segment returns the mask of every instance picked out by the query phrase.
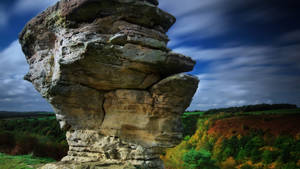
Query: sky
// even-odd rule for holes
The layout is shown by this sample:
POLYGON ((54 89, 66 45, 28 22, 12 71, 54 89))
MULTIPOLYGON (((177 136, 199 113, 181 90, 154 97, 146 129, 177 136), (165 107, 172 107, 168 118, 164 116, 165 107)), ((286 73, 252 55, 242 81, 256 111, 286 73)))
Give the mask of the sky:
MULTIPOLYGON (((193 71, 189 73, 198 77, 200 81, 197 91, 188 110, 204 110, 215 108, 247 105, 265 103, 271 104, 280 103, 300 104, 300 2, 296 0, 274 0, 270 1, 252 0, 160 0, 159 7, 175 16, 177 20, 168 33, 170 40, 168 47, 179 53, 189 56, 197 62, 193 71)), ((55 4, 56 0, 0 0, 0 110, 13 111, 52 111, 51 107, 30 84, 22 78, 28 72, 28 66, 17 39, 18 34, 29 20, 50 5, 55 4)))

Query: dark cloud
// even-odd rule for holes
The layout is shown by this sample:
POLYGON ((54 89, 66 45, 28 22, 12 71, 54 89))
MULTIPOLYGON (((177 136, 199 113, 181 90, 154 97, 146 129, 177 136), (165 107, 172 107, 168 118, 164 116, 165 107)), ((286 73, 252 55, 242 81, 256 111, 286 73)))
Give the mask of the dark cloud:
POLYGON ((300 26, 300 22, 298 22, 300 15, 300 2, 293 0, 280 1, 278 0, 267 1, 255 0, 229 0, 225 1, 221 0, 201 0, 203 1, 191 0, 184 1, 178 0, 172 0, 172 3, 165 0, 161 0, 161 7, 173 14, 177 17, 177 22, 168 34, 172 37, 174 41, 170 43, 170 47, 176 47, 184 45, 190 45, 191 41, 195 41, 202 42, 197 45, 205 45, 209 41, 213 41, 219 46, 230 41, 237 41, 248 45, 267 44, 273 41, 283 34, 297 30, 300 26))

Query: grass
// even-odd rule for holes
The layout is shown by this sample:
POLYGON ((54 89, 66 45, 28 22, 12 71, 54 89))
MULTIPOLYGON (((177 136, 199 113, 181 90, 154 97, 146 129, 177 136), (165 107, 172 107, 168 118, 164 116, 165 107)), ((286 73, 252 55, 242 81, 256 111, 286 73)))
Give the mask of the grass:
POLYGON ((3 169, 34 169, 43 165, 44 164, 52 162, 56 161, 48 158, 40 158, 34 157, 31 155, 12 156, 0 153, 0 168, 3 169))
POLYGON ((202 112, 197 111, 193 112, 186 112, 182 115, 200 115, 200 116, 204 114, 206 112, 202 112))

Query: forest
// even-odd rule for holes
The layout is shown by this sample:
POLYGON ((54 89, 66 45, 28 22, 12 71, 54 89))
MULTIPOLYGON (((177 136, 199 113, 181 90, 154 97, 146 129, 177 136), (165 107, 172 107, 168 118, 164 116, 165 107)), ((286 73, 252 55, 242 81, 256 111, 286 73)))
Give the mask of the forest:
MULTIPOLYGON (((161 157, 165 164, 166 169, 298 169, 300 166, 300 131, 299 123, 300 119, 300 109, 293 105, 264 105, 246 106, 235 108, 217 109, 204 112, 202 111, 185 112, 182 116, 184 139, 176 148, 167 149, 161 157)), ((68 147, 65 137, 65 132, 61 131, 54 115, 47 115, 43 117, 35 116, 18 118, 14 117, 4 118, 0 120, 0 169, 23 168, 35 168, 45 163, 60 160, 68 152, 68 147)))

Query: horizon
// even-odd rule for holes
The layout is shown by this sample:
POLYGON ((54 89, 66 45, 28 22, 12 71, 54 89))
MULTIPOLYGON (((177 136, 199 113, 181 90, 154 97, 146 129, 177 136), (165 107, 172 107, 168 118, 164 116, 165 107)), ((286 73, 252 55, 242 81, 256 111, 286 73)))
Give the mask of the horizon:
MULTIPOLYGON (((260 104, 274 104, 285 103, 300 106, 300 25, 297 21, 300 15, 300 3, 292 0, 283 1, 263 2, 256 0, 247 0, 242 2, 235 0, 231 0, 226 3, 221 0, 191 0, 185 1, 175 0, 171 2, 166 0, 160 0, 160 8, 175 16, 178 20, 168 32, 170 40, 168 47, 174 51, 191 57, 197 62, 193 71, 187 72, 200 78, 198 89, 188 110, 204 110, 260 104)), ((0 1, 0 111, 48 111, 53 112, 52 108, 40 95, 29 82, 23 80, 23 76, 28 72, 28 66, 23 53, 17 39, 19 33, 28 21, 49 6, 54 4, 58 0, 10 0, 12 1, 0 1)))
MULTIPOLYGON (((269 106, 278 105, 289 105, 296 106, 295 109, 299 109, 300 107, 298 105, 285 103, 271 104, 262 103, 260 104, 244 105, 239 106, 227 107, 214 108, 205 110, 196 110, 198 109, 190 110, 185 110, 185 112, 204 112, 214 110, 222 109, 239 108, 250 106, 265 105, 271 105, 269 106)), ((24 113, 51 113, 55 114, 55 112, 53 111, 37 111, 39 110, 33 111, 6 111, 0 110, 0 113, 7 112, 24 113)), ((282 110, 285 109, 287 108, 282 108, 282 110)), ((260 111, 264 111, 266 110, 262 110, 260 111)), ((291 109, 293 108, 288 108, 291 109)))

